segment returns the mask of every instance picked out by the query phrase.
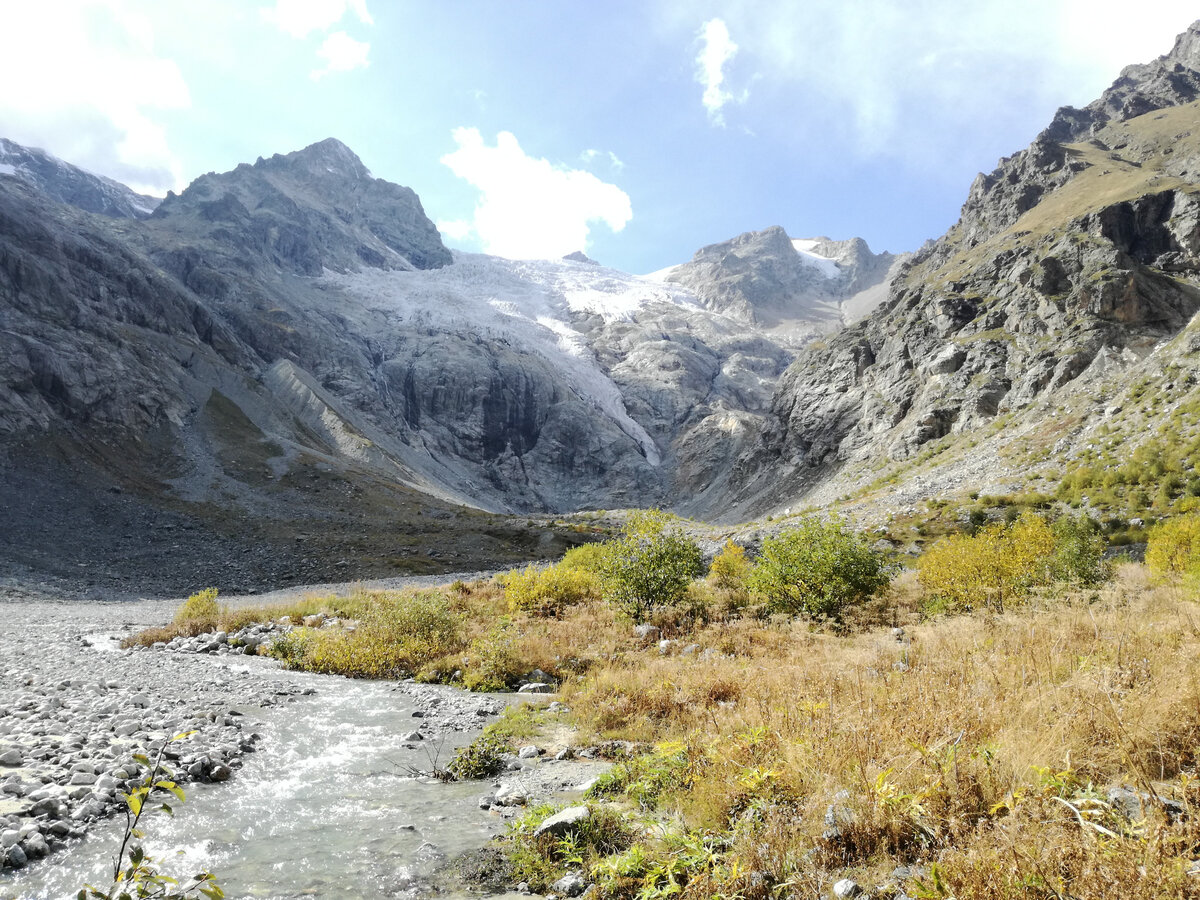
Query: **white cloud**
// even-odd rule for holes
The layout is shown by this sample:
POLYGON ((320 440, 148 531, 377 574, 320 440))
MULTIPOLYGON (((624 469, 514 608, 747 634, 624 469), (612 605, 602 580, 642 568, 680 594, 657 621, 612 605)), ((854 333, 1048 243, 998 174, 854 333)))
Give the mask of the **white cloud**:
POLYGON ((592 148, 583 151, 580 156, 581 161, 585 164, 590 164, 603 157, 607 160, 610 167, 617 171, 624 170, 625 164, 616 154, 611 151, 602 151, 592 148))
POLYGON ((336 31, 326 37, 317 52, 319 57, 326 61, 322 68, 313 70, 311 77, 316 80, 332 72, 348 71, 359 68, 366 68, 369 64, 368 55, 371 44, 353 39, 345 31, 336 31))
POLYGON ((724 125, 723 107, 735 99, 733 94, 723 88, 725 81, 725 66, 737 55, 738 47, 732 40, 725 20, 714 18, 704 24, 700 30, 701 50, 696 59, 697 68, 696 79, 704 88, 702 102, 711 121, 716 125, 724 125))
POLYGON ((261 16, 294 38, 303 38, 314 32, 322 32, 341 22, 348 12, 352 12, 363 25, 374 25, 373 20, 366 6, 365 0, 276 0, 275 6, 261 9, 261 16))
POLYGON ((170 148, 165 128, 156 118, 160 111, 187 108, 191 102, 188 87, 176 63, 157 54, 150 20, 120 0, 71 0, 55 4, 14 3, 6 10, 0 36, 0 83, 7 86, 0 94, 0 118, 5 136, 28 145, 40 146, 87 169, 112 177, 146 193, 158 193, 183 186, 182 167, 170 148))
POLYGON ((438 229, 445 237, 458 242, 468 241, 473 233, 473 226, 471 222, 467 220, 456 219, 454 220, 438 220, 437 225, 438 229))
MULTIPOLYGON (((1096 0, 1008 0, 1004 3, 963 4, 958 0, 923 0, 918 9, 888 0, 806 0, 804 4, 747 0, 721 2, 721 17, 704 25, 697 79, 705 88, 706 106, 718 121, 724 104, 742 99, 728 96, 728 60, 720 48, 727 32, 738 34, 738 61, 749 60, 763 79, 755 90, 764 106, 788 110, 788 126, 798 141, 806 134, 825 143, 850 142, 859 157, 893 156, 924 166, 942 166, 945 159, 991 135, 1018 132, 1032 139, 1060 104, 1088 104, 1114 79, 1123 65, 1147 61, 1169 50, 1172 38, 1198 16, 1194 0, 1142 0, 1136 17, 1096 15, 1096 0), (716 20, 728 26, 711 37, 709 30, 716 20)), ((690 28, 696 14, 695 0, 674 0, 670 8, 674 29, 690 28)), ((754 130, 770 130, 772 122, 758 120, 754 130)), ((995 150, 1011 153, 1017 147, 1005 144, 995 150)))
POLYGON ((488 146, 477 128, 457 128, 452 134, 458 149, 442 157, 441 162, 481 192, 471 221, 451 220, 437 224, 451 238, 462 241, 473 235, 486 252, 510 258, 555 258, 577 250, 586 250, 592 223, 600 222, 618 233, 632 217, 631 201, 624 191, 586 171, 569 168, 527 155, 513 134, 500 131, 495 146, 488 146))

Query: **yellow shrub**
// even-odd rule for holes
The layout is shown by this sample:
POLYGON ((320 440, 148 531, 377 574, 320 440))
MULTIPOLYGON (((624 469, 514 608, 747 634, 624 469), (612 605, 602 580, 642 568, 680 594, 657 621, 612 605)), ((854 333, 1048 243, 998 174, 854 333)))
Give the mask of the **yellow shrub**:
POLYGON ((568 606, 599 597, 600 591, 598 577, 588 569, 580 567, 568 567, 565 562, 557 565, 546 567, 531 565, 522 570, 513 570, 504 577, 505 593, 511 611, 551 617, 559 616, 568 606))
POLYGON ((747 577, 751 569, 751 565, 745 554, 744 548, 728 539, 720 552, 715 556, 710 566, 708 577, 713 587, 728 591, 737 591, 744 590, 747 577))
POLYGON ((603 558, 607 550, 606 545, 602 543, 587 543, 567 551, 559 565, 564 568, 573 569, 580 569, 596 573, 600 571, 603 558))
POLYGON ((1200 575, 1200 516, 1190 515, 1173 519, 1154 528, 1148 538, 1145 562, 1152 572, 1160 577, 1178 575, 1200 575))
POLYGON ((186 622, 211 622, 215 624, 219 614, 219 609, 217 601, 218 588, 211 587, 190 595, 177 612, 174 618, 175 624, 182 624, 186 622))
POLYGON ((1056 541, 1054 532, 1043 517, 1026 512, 1012 525, 997 523, 982 528, 973 536, 959 534, 945 537, 924 553, 917 564, 918 576, 923 589, 938 607, 955 611, 986 606, 1002 609, 1006 603, 1026 595, 1034 588, 1052 583, 1056 541))

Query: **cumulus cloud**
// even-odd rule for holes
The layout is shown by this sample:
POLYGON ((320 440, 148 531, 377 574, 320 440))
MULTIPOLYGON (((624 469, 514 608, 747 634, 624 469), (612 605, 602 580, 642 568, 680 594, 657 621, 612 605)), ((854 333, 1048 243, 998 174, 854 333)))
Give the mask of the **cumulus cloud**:
POLYGON ((702 102, 713 124, 724 126, 723 106, 735 99, 733 94, 724 88, 725 78, 725 67, 738 53, 738 45, 732 41, 726 22, 719 18, 712 18, 700 28, 701 50, 696 59, 697 70, 696 79, 703 87, 702 102))
POLYGON ((337 31, 327 36, 317 52, 319 57, 325 60, 325 65, 310 74, 315 81, 333 72, 349 71, 354 69, 367 67, 370 44, 352 39, 345 31, 337 31))
POLYGON ((373 25, 373 20, 366 6, 365 0, 276 0, 274 6, 261 9, 261 16, 294 38, 303 38, 314 32, 323 32, 342 21, 348 12, 352 12, 363 25, 373 25))
POLYGON ((598 222, 619 233, 632 217, 630 197, 616 185, 604 182, 591 173, 527 155, 511 132, 500 132, 494 147, 487 144, 477 128, 458 128, 452 133, 457 149, 441 158, 442 163, 481 192, 472 219, 439 221, 438 226, 448 236, 459 241, 476 238, 485 252, 510 258, 555 258, 577 250, 586 250, 592 225, 598 222))
POLYGON ((157 54, 150 20, 119 0, 68 0, 55 4, 13 4, 5 13, 4 28, 0 30, 0 82, 8 86, 0 94, 0 118, 5 136, 24 144, 42 147, 85 168, 115 178, 141 192, 160 193, 183 186, 182 167, 170 147, 165 129, 155 116, 161 111, 190 107, 189 87, 176 63, 157 54))

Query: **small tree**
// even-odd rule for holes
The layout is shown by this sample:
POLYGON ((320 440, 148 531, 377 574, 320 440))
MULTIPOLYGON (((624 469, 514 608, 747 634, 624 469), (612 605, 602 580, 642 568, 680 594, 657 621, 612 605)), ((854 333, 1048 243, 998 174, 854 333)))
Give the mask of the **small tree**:
POLYGON ((1200 516, 1188 515, 1169 520, 1154 528, 1149 535, 1145 557, 1146 566, 1158 577, 1184 576, 1197 577, 1200 573, 1200 516))
POLYGON ((760 557, 749 577, 750 591, 762 597, 770 611, 819 617, 824 616, 838 617, 846 605, 867 601, 890 582, 890 569, 881 556, 872 550, 862 538, 838 521, 826 523, 810 518, 776 536, 764 539, 760 557))
POLYGON ((699 547, 681 532, 674 516, 657 509, 635 512, 627 522, 623 536, 607 545, 608 549, 600 562, 601 583, 604 597, 636 622, 642 622, 657 608, 677 605, 683 601, 690 581, 704 574, 703 557, 699 547))

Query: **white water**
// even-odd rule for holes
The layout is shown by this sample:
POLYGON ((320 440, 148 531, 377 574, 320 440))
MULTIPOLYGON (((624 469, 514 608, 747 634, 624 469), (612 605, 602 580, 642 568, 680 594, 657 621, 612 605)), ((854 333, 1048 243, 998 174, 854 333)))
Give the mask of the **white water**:
MULTIPOLYGON (((176 806, 176 816, 144 818, 147 853, 165 862, 163 868, 182 879, 200 870, 212 870, 228 897, 285 898, 308 896, 327 898, 418 897, 430 895, 423 881, 442 859, 481 845, 503 827, 498 819, 479 809, 476 799, 488 789, 486 783, 447 784, 405 776, 403 766, 412 765, 429 770, 436 740, 415 751, 402 748, 400 739, 423 723, 412 716, 413 698, 387 684, 271 671, 272 678, 294 678, 316 687, 318 692, 275 707, 246 709, 246 732, 259 731, 264 737, 258 752, 247 754, 245 764, 226 785, 186 785, 187 803, 176 806)), ((83 842, 48 857, 17 876, 0 876, 0 898, 72 898, 85 882, 107 889, 122 826, 115 818, 97 825, 83 842)), ((440 758, 444 765, 454 748, 469 741, 470 734, 447 732, 440 758)))

